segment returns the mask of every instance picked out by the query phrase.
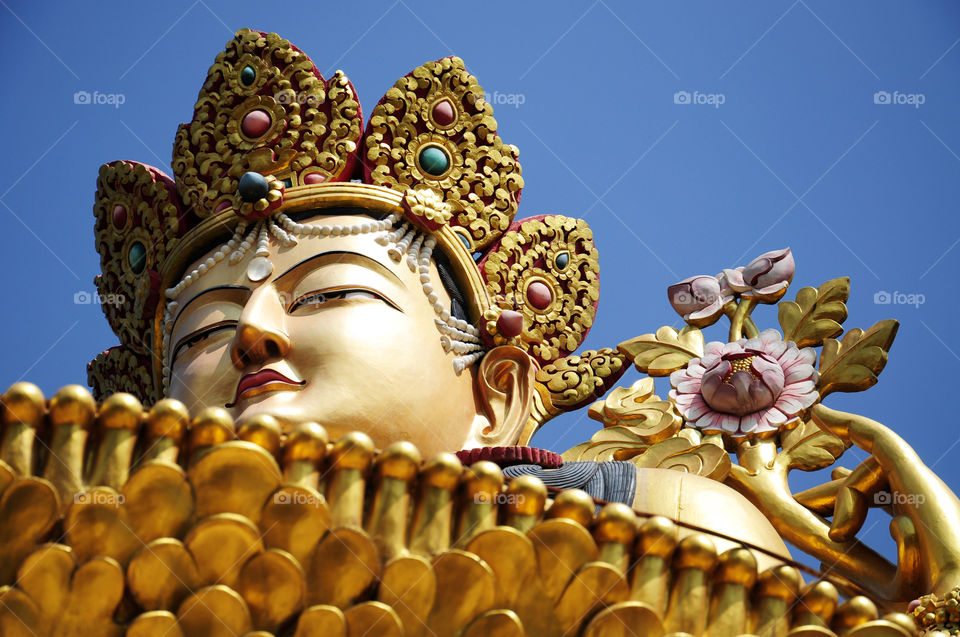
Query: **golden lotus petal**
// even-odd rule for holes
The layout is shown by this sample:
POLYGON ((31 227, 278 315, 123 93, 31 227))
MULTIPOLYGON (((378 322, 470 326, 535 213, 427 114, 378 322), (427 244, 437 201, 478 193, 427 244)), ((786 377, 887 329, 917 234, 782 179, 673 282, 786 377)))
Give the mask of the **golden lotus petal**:
POLYGON ((629 587, 623 574, 615 567, 604 562, 592 562, 583 566, 565 589, 557 606, 556 613, 565 634, 576 629, 587 616, 603 607, 627 600, 629 596, 629 587))
POLYGON ((235 514, 223 513, 206 518, 193 527, 184 540, 184 544, 194 557, 197 564, 201 582, 209 584, 217 583, 232 587, 239 576, 242 566, 250 557, 263 551, 263 545, 257 528, 248 519, 235 514))
POLYGON ((128 628, 125 637, 183 637, 183 633, 178 625, 176 616, 168 611, 155 610, 143 613, 134 620, 128 628))
MULTIPOLYGON (((0 497, 0 584, 12 584, 18 567, 27 555, 37 547, 37 543, 48 533, 59 516, 59 498, 52 484, 42 478, 26 478, 12 482, 0 497)), ((4 465, 4 471, 10 469, 4 465)))
POLYGON ((39 634, 40 612, 36 604, 25 594, 20 590, 4 585, 0 590, 0 633, 6 637, 35 637, 39 634))
POLYGON ((188 598, 181 604, 177 614, 178 623, 185 637, 234 637, 245 634, 252 628, 249 610, 240 595, 225 585, 215 585, 202 589, 188 598))
POLYGON ((299 617, 294 637, 347 637, 347 629, 346 620, 342 611, 337 607, 326 605, 316 605, 305 609, 299 617))
POLYGON ((83 494, 78 494, 67 510, 64 520, 67 542, 72 547, 77 561, 81 563, 98 556, 107 556, 117 560, 120 564, 126 564, 130 558, 143 544, 133 532, 123 504, 123 497, 110 487, 98 486, 90 489, 83 494))
POLYGON ((512 607, 520 619, 528 635, 560 636, 562 631, 555 614, 555 604, 546 593, 537 569, 535 569, 522 576, 519 586, 519 593, 512 607))
POLYGON ((190 469, 188 474, 196 494, 196 516, 202 518, 221 513, 233 513, 244 516, 256 524, 259 520, 262 508, 268 497, 281 483, 281 472, 275 460, 267 451, 255 444, 243 441, 230 441, 217 446, 200 458, 190 469))
POLYGON ((113 622, 113 614, 123 595, 124 583, 122 570, 117 562, 110 558, 96 558, 77 568, 75 559, 68 546, 50 544, 31 554, 21 566, 18 577, 18 586, 34 603, 39 611, 40 634, 52 634, 60 636, 103 635, 110 637, 122 635, 122 628, 113 622))
POLYGON ((457 634, 475 617, 493 608, 496 592, 496 584, 493 572, 485 562, 474 554, 452 548, 433 559, 433 568, 437 582, 437 591, 436 600, 428 622, 429 630, 438 635, 450 635, 457 634))
POLYGON ((251 613, 253 623, 256 628, 276 632, 284 622, 293 616, 304 606, 306 584, 300 566, 290 554, 276 549, 270 549, 249 559, 243 567, 236 588, 247 603, 251 613))
POLYGON ((647 605, 636 601, 628 601, 614 604, 600 611, 589 623, 584 633, 584 637, 629 637, 642 635, 644 637, 662 637, 664 633, 664 628, 661 620, 657 613, 647 605))
POLYGON ((423 634, 430 611, 433 606, 436 593, 436 578, 430 562, 421 556, 408 555, 393 559, 385 567, 378 587, 377 600, 393 607, 406 629, 407 637, 416 637, 423 634))
POLYGON ((150 543, 135 554, 127 567, 127 583, 134 598, 140 606, 147 610, 174 610, 190 591, 200 586, 201 581, 197 565, 192 555, 180 541, 172 538, 161 538, 150 543))
POLYGON ((285 485, 276 490, 264 505, 259 525, 266 546, 285 550, 295 557, 301 565, 306 565, 312 552, 329 527, 329 512, 324 499, 316 490, 304 487, 285 485))
POLYGON ((350 635, 375 635, 379 637, 405 637, 404 628, 399 617, 393 608, 383 603, 374 601, 368 601, 352 607, 344 613, 350 635))
POLYGON ((43 617, 55 616, 66 603, 69 594, 70 580, 76 565, 72 550, 68 546, 57 544, 50 544, 39 549, 28 556, 20 566, 17 579, 17 586, 35 602, 43 617))
POLYGON ((912 637, 912 633, 908 632, 904 627, 888 620, 880 619, 872 621, 866 622, 855 627, 846 634, 846 637, 912 637))
POLYGON ((308 593, 307 604, 328 604, 342 608, 349 607, 370 585, 380 575, 380 565, 378 552, 370 536, 359 528, 343 527, 328 533, 320 543, 314 553, 307 571, 308 593))
POLYGON ((154 460, 141 466, 121 489, 128 520, 134 532, 145 543, 164 537, 181 537, 186 531, 194 509, 193 493, 185 472, 177 465, 166 461, 154 460))
POLYGON ((514 611, 503 609, 489 611, 474 620, 463 633, 463 637, 525 637, 526 633, 520 619, 514 611))
POLYGON ((824 627, 810 625, 795 628, 787 633, 787 637, 837 637, 835 633, 829 629, 824 627))
POLYGON ((598 549, 590 533, 581 525, 573 520, 559 518, 545 521, 529 531, 527 535, 532 541, 537 557, 540 577, 544 590, 550 602, 557 602, 569 582, 584 564, 596 560, 598 556, 598 549))
POLYGON ((497 605, 506 608, 512 608, 520 593, 526 574, 536 570, 537 563, 533 543, 522 533, 514 528, 498 527, 482 532, 471 539, 467 546, 467 550, 474 553, 486 562, 496 576, 497 588, 497 605))
POLYGON ((73 575, 67 604, 58 615, 55 635, 72 636, 102 635, 106 637, 123 635, 123 628, 113 622, 114 611, 123 597, 124 589, 124 576, 120 565, 113 559, 104 557, 93 559, 81 565, 73 575))

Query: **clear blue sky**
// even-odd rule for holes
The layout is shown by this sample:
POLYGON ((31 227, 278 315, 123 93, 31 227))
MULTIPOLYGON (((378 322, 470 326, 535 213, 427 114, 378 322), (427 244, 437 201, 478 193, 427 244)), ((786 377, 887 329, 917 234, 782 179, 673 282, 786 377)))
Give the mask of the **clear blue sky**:
MULTIPOLYGON (((175 127, 188 119, 208 67, 235 30, 245 26, 279 33, 307 52, 325 75, 340 67, 352 78, 367 113, 395 79, 427 60, 458 54, 492 97, 503 139, 520 147, 525 180, 521 216, 556 212, 588 219, 601 253, 601 312, 585 346, 598 349, 679 321, 666 301, 666 286, 686 277, 744 264, 762 252, 790 245, 798 261, 794 289, 846 274, 853 278, 848 327, 867 327, 886 317, 903 323, 879 386, 865 394, 832 395, 826 404, 871 416, 896 428, 954 488, 960 488, 960 430, 955 408, 960 342, 950 317, 960 309, 955 273, 960 263, 960 117, 960 5, 954 2, 828 2, 817 0, 742 2, 425 2, 394 0, 357 3, 177 2, 90 2, 53 4, 0 0, 5 89, 0 107, 7 150, 0 155, 0 220, 5 234, 0 260, 7 288, 0 319, 3 344, 0 386, 29 379, 49 394, 66 383, 85 382, 85 363, 99 351, 117 343, 98 307, 73 304, 76 291, 90 291, 98 266, 91 213, 98 166, 114 159, 136 159, 169 172, 175 127), (77 91, 122 95, 123 105, 74 104, 77 91), (874 303, 881 292, 924 295, 920 305, 874 303), (678 90, 710 103, 674 103, 678 90), (905 103, 874 103, 879 90, 905 103)), ((596 426, 583 412, 553 421, 534 442, 561 451, 589 438, 596 426)), ((762 308, 754 314, 761 326, 776 327, 775 309, 762 308)), ((867 537, 882 541, 887 523, 879 522, 867 537)))

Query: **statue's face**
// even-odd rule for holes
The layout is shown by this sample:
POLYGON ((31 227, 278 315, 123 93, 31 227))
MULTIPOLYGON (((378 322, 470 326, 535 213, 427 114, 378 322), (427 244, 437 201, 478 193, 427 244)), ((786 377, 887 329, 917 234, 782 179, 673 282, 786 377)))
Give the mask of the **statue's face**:
MULTIPOLYGON (((226 258, 181 292, 167 356, 172 359, 169 395, 185 403, 192 413, 209 406, 227 407, 237 422, 259 413, 269 413, 288 426, 305 421, 320 422, 334 437, 351 430, 366 431, 380 448, 396 440, 410 440, 426 455, 467 447, 476 414, 472 369, 456 375, 452 363, 455 354, 444 352, 434 322, 435 314, 422 289, 418 273, 411 271, 405 260, 394 262, 370 234, 333 237, 301 236, 297 245, 283 249, 271 241, 272 274, 257 283, 247 279, 247 265, 254 256, 255 244, 240 263, 231 265, 226 258)), ((335 214, 300 220, 305 224, 353 226, 371 220, 368 216, 335 214)), ((438 283, 434 289, 448 307, 450 298, 438 283)), ((192 270, 220 246, 216 246, 187 269, 192 270)), ((440 282, 435 265, 431 264, 431 281, 440 282)))

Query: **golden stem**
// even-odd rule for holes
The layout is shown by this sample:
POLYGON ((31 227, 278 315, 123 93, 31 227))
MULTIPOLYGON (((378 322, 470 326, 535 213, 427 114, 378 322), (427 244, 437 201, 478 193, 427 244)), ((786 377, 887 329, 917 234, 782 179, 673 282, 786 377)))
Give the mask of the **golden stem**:
MULTIPOLYGON (((743 298, 737 307, 731 319, 731 325, 729 333, 729 341, 734 342, 742 338, 743 334, 744 322, 748 319, 750 314, 755 306, 755 300, 748 298, 743 298)), ((754 325, 754 330, 757 328, 754 325)))

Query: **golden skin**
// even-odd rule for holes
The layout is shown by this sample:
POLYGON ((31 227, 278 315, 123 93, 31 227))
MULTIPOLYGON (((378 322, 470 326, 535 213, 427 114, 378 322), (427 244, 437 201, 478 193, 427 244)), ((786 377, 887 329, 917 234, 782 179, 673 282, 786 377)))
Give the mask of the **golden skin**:
MULTIPOLYGON (((396 264, 370 234, 333 237, 298 237, 298 245, 284 249, 270 242, 273 273, 261 282, 250 282, 246 275, 253 249, 235 266, 224 260, 180 293, 168 355, 174 357, 168 395, 184 402, 192 414, 210 406, 226 406, 237 423, 258 413, 270 413, 288 427, 307 420, 321 423, 334 439, 354 429, 368 433, 380 449, 397 440, 411 440, 427 458, 441 452, 478 447, 516 444, 529 415, 536 368, 526 354, 510 346, 491 349, 481 362, 456 375, 452 362, 456 354, 443 352, 434 313, 421 288, 419 274, 411 271, 404 260, 396 264), (238 383, 245 374, 272 369, 303 385, 272 384, 250 392, 234 404, 238 383), (346 289, 349 297, 293 308, 297 299, 317 293, 338 296, 346 289), (190 346, 185 342, 218 323, 224 326, 190 346)), ((790 554, 768 521, 743 496, 715 481, 661 469, 639 469, 634 508, 730 533, 783 555, 790 554), (708 503, 719 500, 725 503, 721 511, 708 503)), ((371 219, 362 215, 317 215, 300 223, 352 226, 371 219)), ((450 301, 434 264, 430 264, 433 287, 447 308, 450 301)), ((219 243, 187 268, 189 272, 219 248, 219 243)), ((762 564, 770 562, 768 556, 756 555, 762 564)))
MULTIPOLYGON (((456 375, 452 362, 456 355, 443 352, 433 310, 423 293, 418 273, 412 272, 404 260, 394 262, 372 234, 333 237, 299 237, 297 245, 285 249, 270 241, 273 273, 261 282, 249 282, 245 272, 255 250, 251 249, 237 265, 224 260, 181 292, 168 355, 173 357, 169 395, 184 402, 192 413, 207 406, 226 406, 237 422, 259 413, 270 413, 287 426, 306 421, 321 422, 333 438, 352 430, 366 431, 380 448, 396 440, 411 440, 426 455, 480 445, 478 435, 489 423, 479 414, 473 391, 475 368, 456 375), (304 386, 272 385, 260 394, 252 390, 234 404, 238 384, 244 375, 269 368, 304 386), (186 345, 184 341, 221 321, 225 325, 197 343, 186 345), (320 293, 330 299, 313 304, 309 297, 296 308, 291 308, 298 297, 320 293)), ((316 216, 302 223, 352 226, 372 219, 361 215, 316 216)), ((450 299, 443 289, 435 265, 431 264, 431 280, 446 306, 450 299)), ((188 268, 188 272, 219 247, 215 246, 188 268)))

